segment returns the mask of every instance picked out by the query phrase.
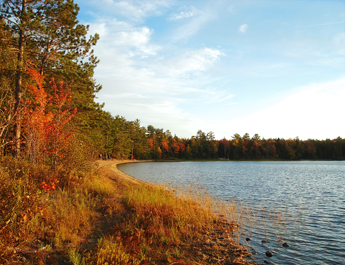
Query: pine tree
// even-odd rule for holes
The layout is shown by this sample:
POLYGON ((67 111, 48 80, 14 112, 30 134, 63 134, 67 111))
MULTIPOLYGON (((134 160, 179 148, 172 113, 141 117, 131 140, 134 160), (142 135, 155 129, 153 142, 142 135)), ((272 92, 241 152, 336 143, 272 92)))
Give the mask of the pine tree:
POLYGON ((99 61, 93 54, 92 46, 95 45, 99 37, 97 34, 87 39, 86 36, 88 30, 88 26, 78 24, 77 17, 79 7, 71 0, 3 0, 0 10, 1 28, 1 32, 9 32, 14 40, 10 43, 10 48, 16 51, 17 55, 15 66, 16 75, 15 80, 15 97, 16 125, 15 136, 17 140, 17 153, 20 149, 21 127, 21 117, 20 112, 23 93, 23 89, 22 85, 24 76, 24 70, 29 61, 34 65, 41 75, 44 73, 46 78, 45 82, 49 82, 50 78, 54 76, 61 80, 65 81, 65 84, 72 89, 72 94, 77 100, 72 104, 77 105, 88 105, 94 107, 94 93, 99 91, 100 87, 92 78, 94 69, 99 61))

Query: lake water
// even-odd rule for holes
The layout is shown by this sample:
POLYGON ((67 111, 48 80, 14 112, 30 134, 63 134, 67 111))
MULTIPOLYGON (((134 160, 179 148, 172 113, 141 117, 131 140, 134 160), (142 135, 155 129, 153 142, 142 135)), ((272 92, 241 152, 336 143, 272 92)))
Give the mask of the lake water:
POLYGON ((241 162, 225 161, 210 162, 158 162, 125 164, 119 165, 119 169, 129 175, 147 182, 177 185, 188 185, 192 183, 205 187, 213 195, 224 200, 234 200, 245 209, 250 209, 248 214, 243 214, 243 228, 240 232, 240 243, 244 245, 251 251, 256 262, 272 264, 345 264, 345 161, 339 161, 258 162, 246 161, 241 162), (273 253, 273 257, 267 258, 264 253, 269 250, 273 253), (288 247, 282 247, 283 242, 288 242, 288 247), (250 237, 250 241, 243 240, 250 237))

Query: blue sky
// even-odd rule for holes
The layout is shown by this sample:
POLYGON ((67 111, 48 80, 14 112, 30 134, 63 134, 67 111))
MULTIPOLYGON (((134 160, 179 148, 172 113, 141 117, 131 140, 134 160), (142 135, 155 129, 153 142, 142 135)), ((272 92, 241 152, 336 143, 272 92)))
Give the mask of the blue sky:
POLYGON ((200 129, 205 132, 213 131, 217 139, 230 138, 235 133, 243 134, 248 133, 252 136, 256 133, 265 138, 281 138, 320 139, 345 137, 344 113, 345 105, 345 1, 330 0, 320 1, 275 0, 251 1, 190 0, 186 1, 159 0, 75 0, 80 7, 78 19, 81 23, 90 25, 90 34, 99 33, 100 39, 94 50, 100 61, 95 73, 96 80, 103 86, 97 100, 105 103, 105 110, 114 115, 124 116, 128 120, 140 119, 142 126, 150 125, 168 130, 180 137, 190 138, 200 129))

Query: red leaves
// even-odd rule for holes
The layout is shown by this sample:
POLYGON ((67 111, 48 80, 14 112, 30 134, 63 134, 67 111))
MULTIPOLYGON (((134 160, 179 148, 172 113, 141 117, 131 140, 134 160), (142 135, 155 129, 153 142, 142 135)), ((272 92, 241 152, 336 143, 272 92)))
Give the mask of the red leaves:
POLYGON ((164 139, 162 142, 162 149, 166 151, 168 151, 169 148, 168 144, 164 139))
POLYGON ((186 148, 184 144, 182 143, 178 144, 180 145, 180 151, 183 152, 184 152, 186 148))
POLYGON ((44 180, 40 185, 40 186, 43 190, 46 193, 50 193, 51 190, 55 190, 56 189, 56 185, 58 182, 59 181, 55 178, 54 177, 53 181, 51 181, 48 185, 44 180))
POLYGON ((27 100, 25 105, 23 127, 29 156, 34 160, 41 160, 48 155, 54 160, 58 157, 63 157, 63 150, 70 142, 73 136, 73 132, 67 130, 66 125, 76 113, 76 109, 72 110, 68 108, 63 109, 64 105, 71 100, 70 89, 65 89, 62 80, 58 87, 53 77, 49 83, 54 93, 50 98, 42 85, 43 77, 34 68, 27 68, 27 72, 36 84, 35 86, 27 84, 30 93, 33 97, 33 101, 27 100), (55 106, 51 111, 46 110, 49 105, 55 106))
POLYGON ((151 147, 153 147, 154 143, 153 145, 153 139, 148 139, 148 141, 151 147))
POLYGON ((172 146, 173 150, 174 148, 174 153, 178 154, 180 152, 184 152, 186 148, 184 144, 183 143, 175 142, 174 142, 172 146))
POLYGON ((224 146, 224 148, 228 148, 227 147, 229 143, 229 142, 226 138, 222 138, 224 139, 220 140, 220 144, 221 142, 224 146))

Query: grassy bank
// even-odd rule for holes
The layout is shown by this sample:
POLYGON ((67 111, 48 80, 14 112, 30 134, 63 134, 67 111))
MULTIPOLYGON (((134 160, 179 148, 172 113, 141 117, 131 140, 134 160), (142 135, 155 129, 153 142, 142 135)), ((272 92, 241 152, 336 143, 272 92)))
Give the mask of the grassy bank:
POLYGON ((49 167, 30 164, 13 158, 3 158, 0 167, 0 238, 0 263, 7 264, 180 264, 247 264, 245 258, 249 254, 244 248, 237 245, 232 235, 238 225, 232 221, 236 219, 237 210, 234 204, 225 204, 212 198, 202 191, 192 191, 184 189, 176 191, 139 182, 117 171, 113 163, 106 162, 101 166, 91 167, 87 170, 65 172, 62 168, 53 170, 49 167), (174 193, 179 193, 178 199, 174 193))

